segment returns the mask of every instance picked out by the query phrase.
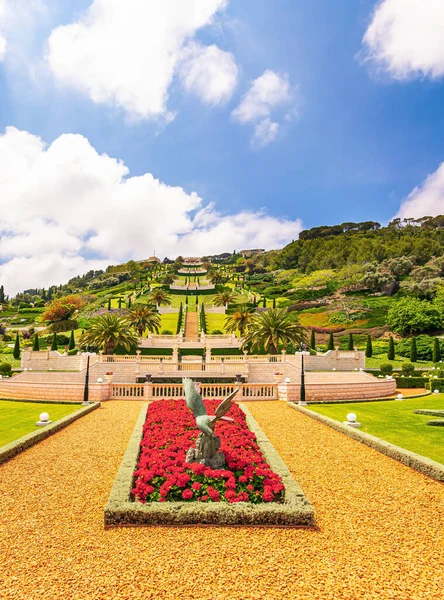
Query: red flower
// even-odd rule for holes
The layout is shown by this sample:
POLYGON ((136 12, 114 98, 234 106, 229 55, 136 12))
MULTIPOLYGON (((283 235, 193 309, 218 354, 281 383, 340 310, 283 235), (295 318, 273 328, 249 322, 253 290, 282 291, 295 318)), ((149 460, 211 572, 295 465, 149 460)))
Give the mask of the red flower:
POLYGON ((191 487, 194 490, 200 490, 202 486, 201 483, 197 482, 194 482, 191 487))
POLYGON ((193 493, 192 490, 188 489, 185 489, 182 493, 182 498, 186 500, 190 499, 193 497, 193 493))

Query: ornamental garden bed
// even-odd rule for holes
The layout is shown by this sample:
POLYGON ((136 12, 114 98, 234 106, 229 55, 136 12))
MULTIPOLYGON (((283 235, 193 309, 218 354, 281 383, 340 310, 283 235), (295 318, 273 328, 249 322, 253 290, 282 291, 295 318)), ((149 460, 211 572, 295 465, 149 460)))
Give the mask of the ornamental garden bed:
MULTIPOLYGON (((234 420, 218 422, 215 433, 221 437, 221 450, 226 456, 226 468, 214 470, 198 463, 190 464, 185 462, 187 449, 194 446, 198 433, 193 415, 182 400, 152 402, 142 409, 105 509, 105 527, 149 525, 232 525, 305 527, 315 525, 313 508, 273 447, 245 406, 234 404, 227 415, 234 420)), ((205 401, 207 410, 213 413, 219 401, 205 401)))

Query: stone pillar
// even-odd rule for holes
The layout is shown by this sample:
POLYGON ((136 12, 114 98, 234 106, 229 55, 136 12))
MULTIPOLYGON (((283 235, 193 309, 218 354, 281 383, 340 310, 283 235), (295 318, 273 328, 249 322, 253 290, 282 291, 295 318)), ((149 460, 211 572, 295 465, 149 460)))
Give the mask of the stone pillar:
POLYGON ((150 382, 148 382, 144 384, 144 399, 146 400, 150 400, 153 398, 152 387, 152 383, 150 382))
POLYGON ((339 347, 338 347, 336 348, 335 349, 335 359, 338 360, 340 359, 340 354, 339 347))
POLYGON ((99 353, 99 363, 103 363, 104 362, 103 355, 103 350, 100 350, 99 353))
POLYGON ((200 340, 204 345, 206 342, 206 335, 204 331, 201 331, 200 336, 200 340))
POLYGON ((136 375, 138 375, 140 374, 141 358, 141 352, 142 351, 138 350, 136 352, 136 371, 135 369, 136 375))
POLYGON ((357 360, 359 360, 359 351, 357 345, 354 350, 354 358, 357 360))
POLYGON ((282 349, 282 363, 283 363, 287 362, 286 351, 286 349, 282 349))
POLYGON ((50 350, 47 346, 46 355, 46 359, 49 360, 50 356, 50 350))
POLYGON ((173 348, 172 362, 174 363, 178 363, 178 345, 174 345, 173 348))
POLYGON ((205 351, 205 362, 208 364, 212 363, 211 362, 211 348, 210 346, 206 346, 205 351))

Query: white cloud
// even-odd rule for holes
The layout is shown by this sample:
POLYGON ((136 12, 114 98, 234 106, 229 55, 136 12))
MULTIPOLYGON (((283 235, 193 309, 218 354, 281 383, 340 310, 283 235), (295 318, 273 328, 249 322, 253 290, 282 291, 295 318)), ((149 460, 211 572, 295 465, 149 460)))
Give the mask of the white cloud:
POLYGON ((266 70, 262 75, 252 82, 250 89, 243 97, 238 107, 234 110, 232 114, 234 118, 242 123, 246 123, 270 116, 273 109, 283 104, 291 101, 292 97, 290 90, 290 85, 286 74, 282 76, 270 70, 266 70))
POLYGON ((275 122, 272 122, 268 117, 258 123, 255 128, 252 143, 253 146, 264 147, 276 139, 279 129, 279 124, 275 122))
POLYGON ((437 78, 444 77, 444 4, 443 0, 382 0, 377 5, 370 24, 363 38, 364 54, 365 60, 371 62, 379 69, 387 73, 396 80, 401 80, 418 76, 437 78))
POLYGON ((444 214, 444 161, 434 173, 427 176, 420 186, 416 187, 402 203, 396 216, 402 218, 419 218, 425 216, 435 216, 444 214))
POLYGON ((287 74, 282 75, 270 70, 266 70, 262 75, 252 82, 251 86, 247 93, 243 96, 239 105, 232 113, 232 118, 237 121, 243 124, 248 123, 256 123, 254 133, 252 140, 252 145, 258 147, 263 147, 272 142, 276 138, 279 128, 279 123, 271 121, 270 117, 274 110, 293 101, 294 97, 291 90, 287 74))
POLYGON ((100 155, 82 135, 64 134, 48 145, 30 133, 9 126, 0 138, 0 262, 0 280, 9 296, 25 288, 42 287, 63 282, 74 275, 132 258, 140 260, 151 255, 154 248, 159 256, 200 255, 251 247, 273 248, 282 246, 297 236, 302 227, 299 220, 277 219, 262 212, 221 215, 213 205, 207 204, 195 193, 187 193, 180 187, 168 186, 149 173, 131 178, 128 168, 120 161, 104 154, 100 155))
POLYGON ((6 40, 0 30, 0 62, 3 61, 5 56, 7 43, 6 40))
POLYGON ((237 82, 238 69, 232 53, 221 51, 216 45, 205 47, 196 43, 190 43, 185 50, 183 61, 180 70, 180 76, 185 90, 194 93, 207 103, 213 105, 228 101, 231 97, 237 82))
MULTIPOLYGON (((142 119, 155 118, 170 120, 174 117, 167 107, 169 88, 184 56, 190 53, 190 45, 197 31, 213 23, 215 16, 226 7, 228 0, 132 0, 121 1, 94 0, 90 7, 77 22, 55 28, 48 41, 47 61, 57 81, 85 93, 96 103, 103 103, 123 109, 130 118, 142 119)), ((214 46, 206 48, 195 45, 196 54, 182 72, 185 87, 201 96, 205 102, 215 103, 228 98, 233 89, 236 69, 233 57, 214 46)))

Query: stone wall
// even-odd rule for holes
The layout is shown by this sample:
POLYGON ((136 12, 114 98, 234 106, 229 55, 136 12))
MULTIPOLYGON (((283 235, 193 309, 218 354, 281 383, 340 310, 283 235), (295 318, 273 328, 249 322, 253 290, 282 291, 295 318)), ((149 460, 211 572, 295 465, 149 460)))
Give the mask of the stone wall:
MULTIPOLYGON (((306 402, 344 400, 362 400, 388 397, 394 394, 396 390, 396 380, 376 380, 374 381, 362 382, 320 383, 310 383, 306 385, 306 402)), ((280 400, 298 402, 300 398, 300 384, 290 383, 291 384, 281 383, 278 386, 278 396, 280 400)))
MULTIPOLYGON (((307 371, 329 371, 334 369, 338 371, 352 371, 356 369, 365 369, 365 353, 362 351, 347 351, 331 350, 322 355, 312 356, 304 352, 304 366, 307 371)), ((293 356, 289 356, 293 364, 299 368, 301 367, 301 352, 293 356)))
MULTIPOLYGON (((4 399, 27 399, 47 401, 55 401, 76 402, 83 401, 84 391, 84 383, 63 383, 53 382, 35 383, 15 381, 13 379, 9 381, 0 380, 0 397, 4 399)), ((93 402, 100 402, 109 399, 111 395, 110 386, 109 382, 100 384, 95 383, 89 385, 89 400, 93 402)))

